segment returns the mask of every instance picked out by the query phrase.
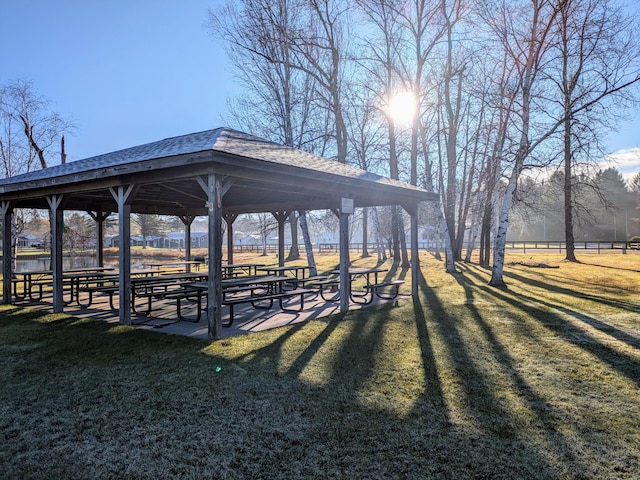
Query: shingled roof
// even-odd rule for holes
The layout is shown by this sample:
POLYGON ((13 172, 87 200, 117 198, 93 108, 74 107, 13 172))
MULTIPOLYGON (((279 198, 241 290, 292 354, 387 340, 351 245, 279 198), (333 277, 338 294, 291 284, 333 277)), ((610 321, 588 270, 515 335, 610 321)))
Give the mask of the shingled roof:
POLYGON ((353 197, 356 206, 414 203, 436 199, 435 195, 411 185, 391 179, 227 128, 216 129, 169 138, 0 180, 0 200, 9 201, 16 207, 47 208, 46 195, 64 194, 64 209, 114 211, 115 203, 109 191, 110 186, 137 184, 139 189, 132 203, 132 212, 172 214, 205 214, 204 193, 195 178, 213 172, 234 180, 224 198, 224 210, 237 213, 279 210, 337 208, 342 196, 353 197))

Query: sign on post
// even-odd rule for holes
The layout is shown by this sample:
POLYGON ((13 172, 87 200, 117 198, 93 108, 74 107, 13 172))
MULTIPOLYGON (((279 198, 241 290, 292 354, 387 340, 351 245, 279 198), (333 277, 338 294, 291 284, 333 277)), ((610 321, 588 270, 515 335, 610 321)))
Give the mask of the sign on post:
POLYGON ((341 213, 346 214, 353 214, 354 212, 354 200, 351 198, 342 198, 341 201, 341 213))

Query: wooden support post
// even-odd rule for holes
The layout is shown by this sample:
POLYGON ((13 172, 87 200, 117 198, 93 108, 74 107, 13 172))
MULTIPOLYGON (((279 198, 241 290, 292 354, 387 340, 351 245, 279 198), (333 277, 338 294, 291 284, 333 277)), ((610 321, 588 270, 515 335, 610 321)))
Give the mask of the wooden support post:
POLYGON ((96 264, 99 268, 104 266, 104 221, 108 215, 104 216, 104 218, 102 212, 96 212, 96 264))
POLYGON ((222 219, 222 189, 220 178, 214 174, 208 175, 207 192, 207 203, 209 219, 209 279, 208 298, 209 300, 207 314, 209 323, 208 336, 210 340, 215 340, 221 338, 222 334, 221 305, 221 287, 222 227, 221 223, 222 219))
POLYGON ((227 225, 227 264, 233 264, 233 224, 239 215, 235 214, 224 214, 223 217, 227 225))
POLYGON ((133 185, 110 188, 110 192, 116 201, 118 206, 119 232, 118 236, 119 248, 119 322, 126 325, 131 325, 131 281, 130 283, 131 263, 130 238, 131 234, 131 207, 129 202, 133 197, 137 188, 133 185))
POLYGON ((3 291, 2 304, 12 304, 11 281, 13 277, 12 238, 12 216, 13 210, 10 202, 4 201, 0 203, 0 213, 2 217, 3 249, 3 291))
POLYGON ((209 238, 208 251, 209 260, 208 269, 208 303, 207 307, 208 335, 209 340, 216 340, 222 337, 222 306, 221 302, 222 296, 222 275, 221 271, 222 247, 222 204, 223 188, 220 176, 210 173, 205 179, 197 178, 198 182, 207 195, 206 205, 208 212, 208 234, 209 238))
POLYGON ((53 309, 54 313, 59 313, 63 312, 64 301, 63 300, 63 211, 61 207, 63 195, 53 195, 46 198, 51 211, 52 244, 51 249, 51 259, 53 298, 53 309))
POLYGON ((285 260, 285 253, 284 230, 286 220, 291 212, 289 211, 284 211, 282 212, 272 212, 272 214, 278 223, 278 260, 279 266, 284 266, 285 260))
POLYGON ((96 239, 96 261, 98 267, 104 267, 104 222, 111 214, 111 212, 106 212, 96 211, 95 213, 91 211, 86 211, 90 216, 96 223, 97 228, 96 239))
MULTIPOLYGON (((192 261, 191 254, 191 226, 196 216, 188 215, 181 215, 179 217, 183 224, 185 229, 185 261, 192 261)), ((191 271, 191 265, 186 263, 186 271, 189 272, 191 271)))
POLYGON ((339 233, 340 245, 340 312, 347 312, 349 309, 350 295, 350 282, 349 267, 350 263, 349 250, 349 214, 340 212, 340 229, 339 233))

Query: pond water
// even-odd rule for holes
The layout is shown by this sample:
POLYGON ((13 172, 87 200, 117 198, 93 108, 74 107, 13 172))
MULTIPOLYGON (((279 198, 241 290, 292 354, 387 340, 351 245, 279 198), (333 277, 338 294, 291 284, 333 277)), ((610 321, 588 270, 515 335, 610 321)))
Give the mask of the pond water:
MULTIPOLYGON (((50 258, 39 258, 35 259, 17 259, 16 272, 51 270, 51 263, 50 258)), ((92 256, 83 256, 81 257, 67 257, 63 258, 63 270, 71 269, 97 267, 97 259, 92 256)), ((165 257, 158 258, 148 257, 142 262, 131 261, 131 269, 143 268, 143 263, 149 263, 167 261, 165 257)), ((104 260, 104 265, 118 267, 118 262, 117 258, 109 258, 104 260)), ((2 265, 2 261, 0 261, 0 266, 2 265)))
MULTIPOLYGON (((50 258, 40 258, 36 259, 17 259, 16 272, 32 271, 51 270, 51 263, 50 258)), ((97 266, 97 260, 93 257, 82 257, 66 258, 63 258, 63 269, 85 268, 97 266)), ((111 261, 105 259, 105 265, 112 265, 117 266, 117 260, 111 261)))

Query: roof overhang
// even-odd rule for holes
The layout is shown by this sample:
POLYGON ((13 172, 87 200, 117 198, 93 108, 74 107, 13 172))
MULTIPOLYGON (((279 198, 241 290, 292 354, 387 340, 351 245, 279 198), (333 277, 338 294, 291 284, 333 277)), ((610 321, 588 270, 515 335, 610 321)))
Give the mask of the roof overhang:
POLYGON ((299 210, 339 209, 342 197, 354 198, 354 206, 400 205, 410 207, 424 201, 436 201, 437 195, 411 185, 384 177, 226 128, 221 128, 160 141, 0 180, 0 201, 9 201, 13 208, 48 208, 47 196, 62 195, 64 210, 99 211, 117 211, 117 205, 109 189, 125 185, 136 185, 136 193, 130 203, 132 212, 174 215, 206 215, 206 195, 197 179, 211 174, 220 175, 224 179, 226 192, 223 199, 223 213, 246 213, 299 210))

